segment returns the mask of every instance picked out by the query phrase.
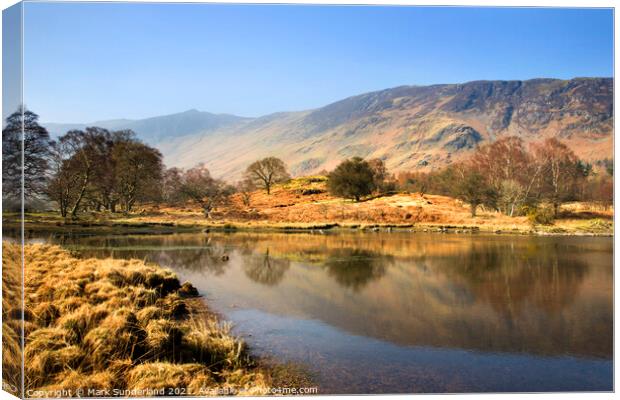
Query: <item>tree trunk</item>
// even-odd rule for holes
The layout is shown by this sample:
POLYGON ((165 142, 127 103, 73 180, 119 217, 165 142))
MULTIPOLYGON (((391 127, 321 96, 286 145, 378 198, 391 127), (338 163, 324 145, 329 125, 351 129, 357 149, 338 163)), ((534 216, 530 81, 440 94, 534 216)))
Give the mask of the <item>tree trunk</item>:
POLYGON ((64 218, 68 217, 67 216, 67 208, 65 204, 65 201, 61 199, 59 203, 61 216, 64 218))
POLYGON ((80 204, 85 193, 86 188, 88 183, 89 178, 88 180, 89 175, 87 174, 86 174, 83 180, 82 186, 80 190, 80 192, 72 208, 71 213, 72 218, 75 219, 77 216, 77 212, 79 208, 80 204))
POLYGON ((471 203, 470 205, 471 217, 476 217, 476 212, 478 205, 474 203, 471 203))

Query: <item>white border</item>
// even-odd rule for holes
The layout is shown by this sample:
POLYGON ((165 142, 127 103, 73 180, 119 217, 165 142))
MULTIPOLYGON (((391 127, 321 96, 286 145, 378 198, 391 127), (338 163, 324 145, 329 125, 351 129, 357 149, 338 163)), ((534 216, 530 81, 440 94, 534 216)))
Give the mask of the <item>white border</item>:
MULTIPOLYGON (((553 0, 521 1, 510 0, 506 1, 480 0, 473 1, 463 0, 427 0, 423 1, 409 0, 339 0, 335 1, 323 0, 306 1, 302 0, 273 0, 269 1, 259 0, 245 0, 241 1, 227 0, 220 0, 215 2, 188 0, 133 0, 134 2, 167 3, 220 3, 273 4, 312 4, 371 5, 445 6, 518 7, 557 7, 580 8, 584 7, 593 8, 615 8, 617 2, 608 0, 553 0)), ((521 399, 532 399, 540 397, 546 399, 552 400, 601 399, 615 398, 615 393, 557 393, 531 394, 515 393, 513 394, 459 394, 437 395, 374 395, 373 397, 378 399, 413 398, 417 396, 430 396, 434 399, 475 399, 479 398, 488 400, 521 399)), ((617 332, 615 324, 619 319, 619 311, 615 301, 615 288, 618 287, 619 278, 615 271, 619 255, 614 251, 614 388, 618 380, 618 370, 615 366, 617 343, 617 332)), ((316 399, 349 399, 366 397, 354 395, 356 396, 310 396, 316 399)), ((614 29, 614 78, 616 74, 616 56, 615 47, 618 42, 618 31, 614 29)), ((0 7, 4 9, 19 2, 14 0, 0 0, 0 7)), ((619 99, 616 80, 614 79, 614 115, 615 117, 615 107, 619 99)), ((14 399, 14 397, 0 390, 0 399, 14 399)), ((620 143, 614 140, 614 154, 620 154, 620 143)), ((614 136, 617 129, 617 117, 614 121, 614 136)), ((614 250, 619 239, 614 236, 614 250)), ((101 2, 124 2, 119 0, 109 0, 101 2)), ((78 0, 65 0, 62 2, 81 2, 78 0)), ((614 215, 614 226, 618 223, 614 215)), ((617 182, 614 178, 614 189, 617 182)), ((615 29, 615 14, 614 16, 614 27, 615 29)), ((0 203, 0 214, 2 209, 0 203)), ((2 69, 0 64, 0 74, 2 69)), ((25 0, 29 2, 34 0, 25 0)))

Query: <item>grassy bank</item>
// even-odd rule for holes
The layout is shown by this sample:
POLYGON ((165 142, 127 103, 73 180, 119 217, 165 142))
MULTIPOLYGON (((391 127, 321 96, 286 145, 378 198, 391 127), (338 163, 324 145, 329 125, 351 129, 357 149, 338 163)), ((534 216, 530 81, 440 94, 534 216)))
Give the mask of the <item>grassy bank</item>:
MULTIPOLYGON (((249 355, 245 343, 231 335, 229 326, 221 323, 205 309, 190 283, 181 284, 174 274, 155 265, 148 265, 139 260, 79 259, 57 246, 28 244, 25 248, 25 301, 24 314, 25 350, 25 396, 52 397, 57 390, 65 390, 63 397, 80 395, 103 396, 118 394, 148 395, 159 394, 171 395, 182 394, 199 396, 229 393, 264 394, 273 383, 269 372, 257 366, 249 355)), ((20 358, 19 339, 20 302, 14 300, 19 298, 19 246, 3 241, 3 346, 3 380, 18 387, 20 358)))
MULTIPOLYGON (((397 220, 367 219, 369 218, 331 219, 320 218, 315 221, 256 219, 251 220, 222 218, 206 219, 198 210, 169 208, 164 211, 158 211, 126 215, 100 216, 91 214, 82 216, 76 221, 65 221, 53 213, 26 214, 26 236, 31 232, 68 233, 91 234, 156 234, 200 232, 206 230, 231 231, 265 231, 292 232, 301 231, 318 232, 346 230, 381 231, 392 231, 459 233, 479 233, 554 235, 614 235, 613 212, 577 213, 565 212, 563 216, 549 224, 533 224, 525 217, 516 217, 512 218, 483 212, 474 218, 460 216, 432 218, 410 222, 405 219, 397 220)), ((4 231, 17 230, 20 224, 18 215, 4 215, 4 231)))
MULTIPOLYGON (((496 211, 480 208, 476 216, 472 218, 469 205, 451 197, 416 193, 399 193, 372 197, 359 202, 332 197, 326 190, 325 181, 315 177, 295 178, 288 183, 276 185, 269 195, 259 190, 249 193, 245 199, 239 194, 233 195, 228 203, 219 206, 212 214, 212 218, 207 219, 198 205, 170 206, 158 204, 142 204, 132 214, 90 213, 81 213, 78 220, 65 220, 53 212, 27 214, 25 218, 26 231, 60 231, 88 233, 124 233, 128 234, 186 232, 208 229, 233 230, 271 230, 284 231, 346 229, 403 229, 423 232, 430 231, 463 233, 480 232, 527 234, 584 234, 607 235, 613 234, 613 208, 587 203, 572 203, 563 205, 557 218, 546 224, 536 224, 526 216, 511 217, 496 211)), ((19 227, 19 214, 4 214, 3 219, 5 228, 19 227)))

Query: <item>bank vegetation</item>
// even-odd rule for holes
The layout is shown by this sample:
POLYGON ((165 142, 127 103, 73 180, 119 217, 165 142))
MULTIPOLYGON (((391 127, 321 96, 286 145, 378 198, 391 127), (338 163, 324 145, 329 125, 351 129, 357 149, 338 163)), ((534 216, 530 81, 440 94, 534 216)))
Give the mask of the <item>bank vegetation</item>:
MULTIPOLYGON (((253 361, 244 342, 231 334, 229 325, 221 323, 203 307, 194 287, 188 283, 181 284, 173 273, 154 265, 148 265, 139 260, 79 259, 57 246, 33 244, 25 246, 25 303, 23 308, 25 392, 27 397, 52 397, 56 391, 63 390, 72 396, 85 395, 103 396, 110 393, 163 394, 167 395, 264 394, 273 382, 270 374, 253 361)), ((20 388, 21 340, 20 246, 3 241, 3 381, 11 387, 20 388)))

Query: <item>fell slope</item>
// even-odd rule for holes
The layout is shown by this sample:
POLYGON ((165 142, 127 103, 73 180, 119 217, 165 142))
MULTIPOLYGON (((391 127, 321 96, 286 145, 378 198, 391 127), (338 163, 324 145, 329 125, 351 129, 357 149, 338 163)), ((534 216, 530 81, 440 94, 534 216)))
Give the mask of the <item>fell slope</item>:
POLYGON ((391 171, 441 168, 468 155, 477 146, 508 135, 517 135, 529 143, 555 136, 566 143, 584 160, 595 161, 613 157, 613 80, 609 78, 578 78, 570 80, 540 79, 521 81, 478 81, 466 83, 425 86, 403 86, 350 97, 315 110, 277 113, 257 118, 248 118, 204 113, 193 110, 183 113, 137 121, 118 120, 101 123, 117 129, 134 129, 146 142, 161 148, 168 166, 189 167, 204 161, 214 175, 230 180, 238 179, 247 165, 256 159, 267 156, 278 156, 286 162, 294 176, 307 175, 334 168, 342 159, 354 156, 382 158, 391 171))
POLYGON ((281 113, 252 120, 241 125, 213 132, 165 140, 159 144, 166 155, 168 164, 188 167, 198 162, 205 162, 215 175, 236 179, 250 161, 268 155, 276 155, 286 161, 294 175, 312 174, 335 167, 342 159, 353 156, 383 158, 391 171, 440 168, 467 155, 478 145, 509 135, 517 135, 529 143, 549 137, 557 137, 566 143, 582 158, 591 161, 612 157, 613 127, 613 80, 604 78, 563 80, 544 79, 521 81, 482 81, 451 85, 405 86, 351 97, 316 110, 290 113, 281 113))

